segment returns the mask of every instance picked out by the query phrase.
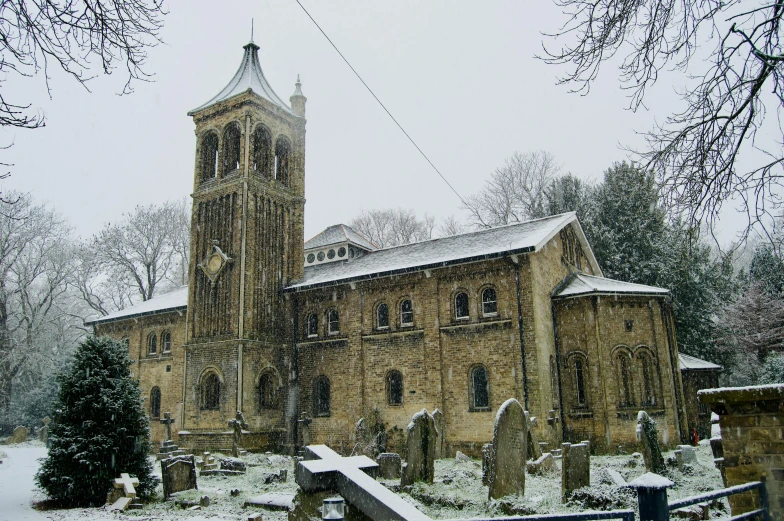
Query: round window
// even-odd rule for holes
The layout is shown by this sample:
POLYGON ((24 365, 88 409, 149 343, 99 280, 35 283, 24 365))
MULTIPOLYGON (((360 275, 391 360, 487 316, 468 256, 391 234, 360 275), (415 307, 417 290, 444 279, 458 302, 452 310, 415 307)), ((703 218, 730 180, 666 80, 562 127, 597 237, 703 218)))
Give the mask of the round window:
POLYGON ((317 257, 319 261, 323 261, 325 257, 325 255, 323 251, 322 252, 318 252, 317 257))
POLYGON ((313 263, 315 260, 315 256, 313 253, 309 253, 307 257, 307 262, 309 263, 313 263))
POLYGON ((330 259, 334 259, 334 258, 336 254, 334 249, 330 249, 327 254, 327 257, 330 259))
POLYGON ((354 258, 355 254, 355 249, 353 248, 349 248, 349 258, 354 258))
POLYGON ((346 253, 346 248, 344 247, 340 247, 337 252, 338 256, 342 258, 343 257, 345 257, 346 253))

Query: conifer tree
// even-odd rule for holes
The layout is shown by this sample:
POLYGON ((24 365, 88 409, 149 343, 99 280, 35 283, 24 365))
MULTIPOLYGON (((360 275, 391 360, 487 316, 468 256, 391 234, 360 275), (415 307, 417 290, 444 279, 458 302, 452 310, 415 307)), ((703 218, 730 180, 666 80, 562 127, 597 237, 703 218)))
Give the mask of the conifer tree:
POLYGON ((51 448, 35 479, 52 499, 72 506, 95 506, 103 504, 114 479, 122 473, 127 473, 140 479, 137 494, 143 497, 154 492, 157 480, 152 474, 152 463, 147 459, 150 448, 149 425, 143 409, 138 382, 131 377, 130 368, 131 361, 125 344, 109 338, 88 337, 78 348, 71 366, 58 376, 60 391, 51 432, 51 448))

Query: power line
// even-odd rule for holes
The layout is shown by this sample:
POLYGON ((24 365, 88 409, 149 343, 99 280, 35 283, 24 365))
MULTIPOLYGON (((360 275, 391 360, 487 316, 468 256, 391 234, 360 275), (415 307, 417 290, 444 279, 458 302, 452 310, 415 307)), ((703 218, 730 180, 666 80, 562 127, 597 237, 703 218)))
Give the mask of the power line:
POLYGON ((334 43, 311 15, 299 0, 295 0, 305 13, 311 20, 344 61, 373 97, 394 122, 413 145, 441 178, 460 200, 463 204, 467 206, 466 202, 463 198, 449 182, 429 158, 386 107, 377 96, 334 43))

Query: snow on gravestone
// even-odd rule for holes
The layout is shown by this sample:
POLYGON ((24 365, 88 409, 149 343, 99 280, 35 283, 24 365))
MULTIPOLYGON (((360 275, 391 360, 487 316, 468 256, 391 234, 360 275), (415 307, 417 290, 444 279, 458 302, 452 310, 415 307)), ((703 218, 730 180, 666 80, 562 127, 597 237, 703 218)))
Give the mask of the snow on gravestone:
POLYGON ((174 493, 186 490, 197 489, 195 457, 192 454, 187 456, 179 456, 163 460, 161 460, 161 466, 164 496, 164 500, 168 499, 174 493))
POLYGON ((482 445, 482 484, 486 486, 490 484, 491 463, 492 447, 492 443, 482 445))
POLYGON ((17 426, 14 430, 12 436, 8 439, 8 443, 22 443, 26 441, 29 433, 29 431, 26 427, 22 426, 17 426))
POLYGON ((578 444, 562 443, 562 502, 567 502, 572 492, 579 488, 590 485, 590 457, 589 446, 583 443, 578 444))
POLYGON ((399 479, 401 475, 401 457, 395 453, 380 453, 376 459, 376 461, 379 465, 379 472, 381 477, 385 479, 399 479))
POLYGON ((647 472, 660 473, 665 472, 665 466, 659 445, 656 424, 645 411, 639 411, 637 419, 636 435, 640 450, 642 452, 647 472))
POLYGON ((437 432, 437 439, 434 459, 441 459, 446 456, 445 431, 445 418, 443 413, 437 408, 433 411, 432 416, 437 432))
POLYGON ((413 416, 411 423, 407 427, 407 453, 406 464, 402 471, 401 486, 406 486, 418 481, 424 481, 428 483, 433 483, 434 475, 434 457, 437 438, 435 425, 432 417, 428 414, 428 410, 424 409, 413 416))
POLYGON ((489 499, 495 499, 510 495, 524 496, 527 443, 527 426, 523 407, 516 399, 510 398, 499 409, 494 426, 493 442, 491 456, 489 495, 489 499))

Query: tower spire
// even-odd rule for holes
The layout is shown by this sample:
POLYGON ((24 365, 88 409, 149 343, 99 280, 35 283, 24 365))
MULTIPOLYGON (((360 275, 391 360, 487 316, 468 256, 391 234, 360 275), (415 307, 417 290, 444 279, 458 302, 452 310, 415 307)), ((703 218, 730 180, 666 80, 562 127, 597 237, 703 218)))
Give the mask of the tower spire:
POLYGON ((251 30, 251 35, 250 42, 253 43, 254 41, 254 20, 252 17, 251 30))

